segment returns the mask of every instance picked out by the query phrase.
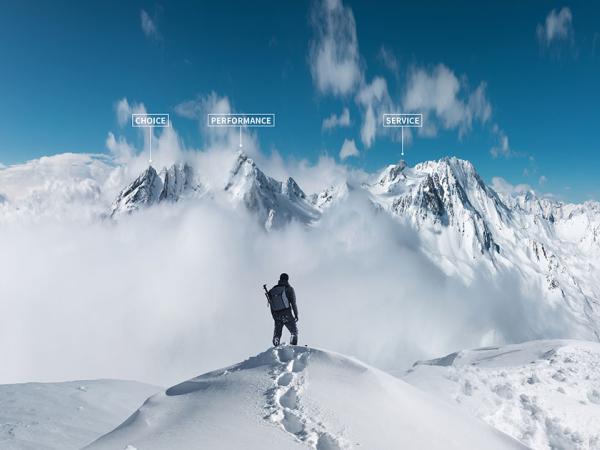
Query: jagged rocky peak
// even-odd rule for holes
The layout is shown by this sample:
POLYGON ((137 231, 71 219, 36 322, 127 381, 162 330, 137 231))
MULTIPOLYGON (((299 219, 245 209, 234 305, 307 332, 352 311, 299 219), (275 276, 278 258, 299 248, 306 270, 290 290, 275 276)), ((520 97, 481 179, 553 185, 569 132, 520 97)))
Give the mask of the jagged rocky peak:
POLYGON ((176 202, 183 196, 194 193, 202 192, 201 184, 195 180, 193 167, 186 163, 177 163, 164 168, 158 173, 152 165, 146 169, 128 186, 119 194, 112 207, 111 217, 124 213, 129 213, 165 201, 176 202))
POLYGON ((492 190, 490 190, 481 178, 471 162, 454 157, 445 157, 437 161, 428 161, 417 164, 414 168, 414 172, 430 175, 439 179, 442 184, 448 186, 458 184, 465 190, 470 190, 474 191, 479 190, 484 191, 487 196, 495 196, 492 190))
POLYGON ((406 161, 401 161, 397 164, 391 164, 384 169, 379 176, 377 183, 381 185, 385 185, 396 182, 400 179, 406 179, 406 176, 402 173, 406 167, 406 161))
POLYGON ((194 169, 187 163, 182 163, 178 164, 174 164, 168 168, 164 168, 161 170, 160 177, 163 182, 163 187, 159 199, 160 201, 165 200, 176 201, 188 190, 197 190, 198 185, 194 183, 194 169))
POLYGON ((541 217, 551 222, 553 222, 558 219, 563 218, 564 212, 562 203, 552 199, 542 198, 538 197, 535 192, 529 189, 514 193, 505 193, 501 195, 506 204, 512 208, 530 214, 541 217))
POLYGON ((407 166, 405 161, 401 160, 398 164, 393 164, 386 167, 380 174, 377 179, 376 184, 383 189, 389 191, 393 188, 393 186, 400 182, 404 182, 407 178, 406 174, 403 173, 407 166))
POLYGON ((239 151, 232 167, 229 179, 224 190, 231 193, 235 197, 251 201, 253 194, 256 190, 276 192, 281 190, 281 183, 267 176, 259 169, 254 160, 248 157, 244 152, 239 151))
POLYGON ((478 177, 476 170, 472 163, 467 160, 463 160, 456 157, 444 157, 438 160, 425 161, 417 164, 414 166, 414 170, 418 172, 429 173, 437 173, 441 175, 450 172, 458 178, 466 178, 470 176, 478 177))
POLYGON ((290 197, 297 197, 302 199, 306 199, 306 195, 293 178, 289 177, 286 183, 283 187, 283 192, 287 194, 289 198, 290 197))
POLYGON ((258 190, 265 194, 270 193, 284 195, 291 199, 306 199, 306 195, 293 178, 289 177, 285 183, 279 181, 264 174, 258 167, 254 160, 250 158, 244 153, 240 151, 233 165, 229 179, 225 187, 225 191, 231 192, 234 196, 245 197, 258 190))
POLYGON ((395 215, 407 218, 417 227, 435 225, 452 228, 463 237, 463 241, 471 243, 476 253, 483 253, 492 249, 497 251, 499 247, 494 243, 492 229, 485 218, 490 212, 496 217, 506 215, 505 208, 493 190, 487 188, 470 162, 454 158, 444 158, 437 161, 429 161, 418 164, 411 169, 402 164, 389 166, 381 172, 375 184, 370 186, 370 190, 382 207, 395 215))
POLYGON ((330 186, 323 191, 317 194, 311 194, 310 199, 311 203, 317 208, 322 211, 332 206, 341 200, 347 197, 352 188, 346 181, 340 184, 330 186))
POLYGON ((111 217, 123 213, 130 213, 143 207, 147 207, 154 203, 159 196, 162 189, 162 183, 154 167, 150 166, 145 170, 128 186, 122 190, 113 204, 111 213, 111 217))
POLYGON ((243 152, 239 152, 231 170, 230 177, 225 187, 225 191, 229 193, 233 199, 242 202, 253 213, 257 215, 258 219, 268 230, 282 226, 292 221, 297 221, 301 223, 311 223, 319 218, 319 211, 310 203, 305 194, 296 182, 291 177, 284 183, 267 176, 257 167, 256 163, 243 152))

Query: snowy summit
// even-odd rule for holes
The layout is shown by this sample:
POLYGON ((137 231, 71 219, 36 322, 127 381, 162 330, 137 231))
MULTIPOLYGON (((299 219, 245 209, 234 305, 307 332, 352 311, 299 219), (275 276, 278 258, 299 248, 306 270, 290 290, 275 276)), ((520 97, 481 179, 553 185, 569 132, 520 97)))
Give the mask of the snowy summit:
POLYGON ((202 375, 174 386, 150 398, 121 425, 86 448, 90 450, 135 449, 143 450, 192 449, 248 450, 312 448, 319 450, 362 449, 395 450, 400 448, 413 449, 513 449, 526 448, 515 440, 453 406, 446 404, 392 376, 352 359, 333 353, 306 347, 283 346, 270 349, 239 364, 202 375))

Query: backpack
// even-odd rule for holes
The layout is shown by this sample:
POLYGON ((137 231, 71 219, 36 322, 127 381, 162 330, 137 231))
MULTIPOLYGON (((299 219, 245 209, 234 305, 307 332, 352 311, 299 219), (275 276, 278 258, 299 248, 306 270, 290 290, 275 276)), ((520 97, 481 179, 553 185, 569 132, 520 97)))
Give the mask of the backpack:
POLYGON ((283 285, 277 285, 272 288, 268 291, 269 296, 269 300, 270 306, 272 311, 281 311, 290 308, 290 304, 286 294, 286 287, 283 285))

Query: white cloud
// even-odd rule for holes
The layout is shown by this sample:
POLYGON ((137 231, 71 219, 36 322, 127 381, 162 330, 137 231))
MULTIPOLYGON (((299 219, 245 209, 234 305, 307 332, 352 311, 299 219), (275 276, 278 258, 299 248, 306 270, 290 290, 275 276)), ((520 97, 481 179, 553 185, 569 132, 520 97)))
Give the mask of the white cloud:
POLYGON ((547 46, 551 45, 553 42, 566 41, 571 40, 573 35, 573 30, 572 21, 573 17, 570 8, 564 7, 558 11, 554 9, 550 11, 545 20, 545 24, 538 24, 536 29, 538 40, 547 46))
POLYGON ((461 134, 470 130, 475 119, 483 124, 491 117, 491 106, 485 92, 486 87, 485 83, 481 83, 474 92, 469 92, 461 83, 453 71, 443 64, 439 64, 431 71, 421 68, 413 68, 409 75, 403 99, 403 107, 408 112, 419 112, 424 114, 424 121, 439 120, 443 128, 448 129, 458 128, 461 134))
POLYGON ((352 11, 349 7, 345 7, 340 0, 324 0, 315 3, 311 15, 311 21, 316 35, 311 43, 309 59, 311 73, 318 90, 323 93, 330 93, 334 95, 346 95, 351 93, 362 77, 355 21, 352 11))
POLYGON ((383 132, 383 130, 379 125, 379 119, 384 112, 392 112, 393 106, 392 101, 389 95, 386 80, 381 77, 376 77, 368 84, 362 83, 356 97, 356 102, 363 108, 363 120, 361 128, 361 140, 365 148, 369 148, 374 142, 378 131, 383 132))
POLYGON ((394 54, 385 46, 381 46, 378 55, 378 57, 384 65, 395 77, 399 77, 400 71, 400 65, 398 60, 394 54))
POLYGON ((543 175, 539 177, 538 184, 541 186, 543 186, 548 180, 546 176, 543 175))
POLYGON ((57 155, 31 160, 21 164, 15 164, 0 171, 1 196, 5 198, 6 204, 0 201, 0 226, 9 226, 16 223, 48 223, 61 216, 67 216, 76 223, 88 221, 91 216, 99 213, 105 205, 104 200, 106 195, 110 196, 116 193, 107 179, 115 167, 111 158, 104 155, 97 155, 78 153, 65 153, 57 155))
POLYGON ((128 161, 136 155, 136 149, 127 142, 125 138, 121 136, 117 137, 111 132, 109 132, 106 139, 105 144, 106 148, 110 151, 117 161, 122 162, 128 161))
POLYGON ((174 109, 176 114, 182 117, 189 119, 200 119, 203 112, 202 107, 202 103, 200 99, 196 99, 194 100, 190 100, 184 101, 176 105, 174 109))
POLYGON ((353 139, 351 140, 345 139, 342 146, 340 151, 339 154, 340 159, 343 160, 349 157, 354 156, 358 156, 359 152, 353 139))
POLYGON ((524 193, 532 191, 532 187, 527 184, 522 184, 514 185, 510 183, 502 177, 493 177, 491 185, 493 189, 497 192, 501 194, 510 195, 524 193))
POLYGON ((143 103, 136 103, 130 104, 127 98, 123 98, 116 103, 115 107, 117 118, 118 123, 120 127, 124 127, 131 124, 131 114, 146 114, 147 112, 145 107, 143 103))
MULTIPOLYGON (((389 95, 386 78, 377 75, 367 83, 359 52, 355 21, 351 8, 344 6, 340 0, 324 0, 316 3, 312 11, 312 22, 316 36, 312 43, 309 58, 313 80, 319 92, 340 95, 354 94, 356 103, 361 107, 362 118, 360 134, 363 145, 367 149, 373 145, 378 134, 390 136, 395 140, 400 140, 400 131, 390 128, 382 129, 380 122, 382 113, 409 112, 422 113, 424 117, 424 126, 416 131, 421 137, 436 137, 439 127, 458 130, 460 137, 471 130, 475 122, 485 125, 492 116, 492 108, 486 92, 486 82, 481 82, 474 91, 443 63, 430 70, 414 66, 409 73, 402 100, 398 102, 389 95)), ((398 80, 400 65, 394 54, 382 45, 377 56, 398 80)), ((322 124, 324 129, 336 122, 331 118, 322 124)), ((408 142, 412 139, 413 133, 406 129, 405 137, 408 142)))
POLYGON ((161 38, 160 33, 159 33, 155 22, 143 8, 140 13, 141 25, 143 31, 146 37, 153 39, 160 40, 161 38))
POLYGON ((350 125, 350 113, 348 108, 344 108, 342 112, 339 116, 335 114, 333 114, 324 120, 322 126, 322 130, 329 130, 336 127, 346 127, 350 125))
POLYGON ((487 84, 485 82, 481 82, 477 88, 469 96, 467 106, 467 112, 469 115, 469 124, 474 118, 482 123, 486 123, 492 114, 492 108, 486 93, 487 84))
MULTIPOLYGON (((193 99, 182 102, 175 106, 175 113, 185 118, 197 120, 201 132, 207 149, 216 148, 239 148, 240 138, 240 129, 236 127, 207 127, 207 113, 224 114, 229 114, 235 112, 233 107, 228 97, 220 95, 213 91, 206 95, 200 95, 193 99)), ((244 152, 253 157, 258 156, 258 142, 256 138, 256 134, 252 132, 250 128, 242 128, 241 132, 244 152)))
POLYGON ((512 149, 509 142, 509 138, 503 130, 499 128, 496 123, 492 128, 493 133, 497 140, 497 144, 493 146, 490 150, 490 154, 495 158, 501 157, 508 158, 514 156, 518 156, 512 149))

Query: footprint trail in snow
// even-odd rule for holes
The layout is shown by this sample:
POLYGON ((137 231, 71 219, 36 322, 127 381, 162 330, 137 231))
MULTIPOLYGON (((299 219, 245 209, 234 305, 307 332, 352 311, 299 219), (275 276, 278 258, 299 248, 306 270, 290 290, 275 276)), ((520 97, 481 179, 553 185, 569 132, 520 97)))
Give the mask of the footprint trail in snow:
POLYGON ((336 436, 328 432, 322 422, 307 413, 301 405, 301 396, 306 380, 303 372, 310 357, 311 349, 287 344, 272 350, 276 359, 279 363, 270 373, 274 385, 267 393, 267 407, 268 413, 265 418, 277 424, 296 439, 307 444, 317 450, 344 450, 348 448, 341 436, 336 436))

